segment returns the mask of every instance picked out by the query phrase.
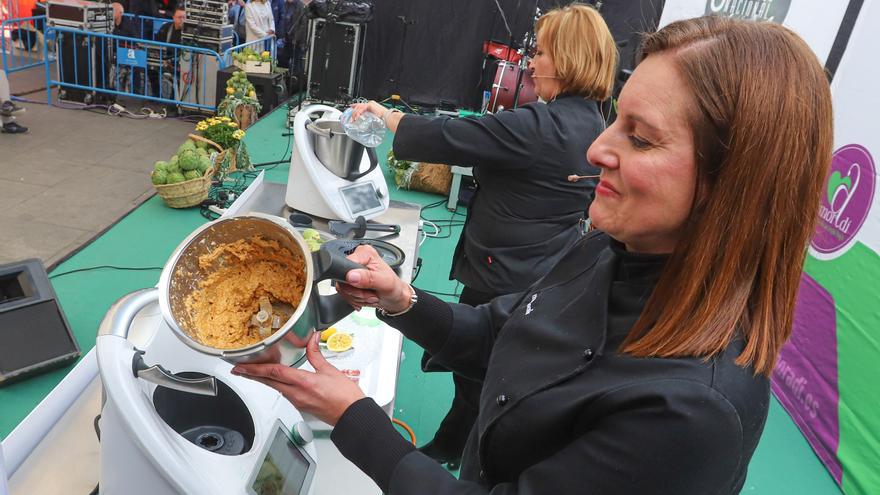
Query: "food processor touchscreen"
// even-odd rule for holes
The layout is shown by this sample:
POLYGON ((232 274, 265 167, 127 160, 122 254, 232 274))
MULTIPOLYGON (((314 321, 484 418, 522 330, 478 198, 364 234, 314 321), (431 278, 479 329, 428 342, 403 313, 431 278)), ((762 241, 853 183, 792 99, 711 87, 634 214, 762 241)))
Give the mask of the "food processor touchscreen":
POLYGON ((296 446, 283 428, 279 427, 275 432, 275 436, 270 445, 251 485, 252 493, 258 495, 298 495, 308 493, 309 486, 315 469, 314 461, 304 452, 296 446))
POLYGON ((378 196, 375 186, 370 182, 364 182, 341 188, 340 190, 344 200, 352 215, 358 215, 365 214, 383 206, 381 201, 378 196))

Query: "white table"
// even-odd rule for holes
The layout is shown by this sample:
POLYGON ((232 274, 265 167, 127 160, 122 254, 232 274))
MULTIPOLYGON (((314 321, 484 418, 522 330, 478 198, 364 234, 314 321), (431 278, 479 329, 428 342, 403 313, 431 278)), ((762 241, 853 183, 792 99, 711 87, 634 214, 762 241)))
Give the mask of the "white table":
POLYGON ((455 211, 457 207, 461 184, 462 176, 472 177, 472 167, 451 166, 452 180, 446 208, 451 211, 455 211))

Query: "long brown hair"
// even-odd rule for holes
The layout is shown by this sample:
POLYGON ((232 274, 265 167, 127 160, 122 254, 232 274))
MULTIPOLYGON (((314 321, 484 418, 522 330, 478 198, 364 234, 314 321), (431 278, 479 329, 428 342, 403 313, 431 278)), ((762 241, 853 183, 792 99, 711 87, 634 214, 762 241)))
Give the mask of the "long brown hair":
POLYGON ((621 348, 630 355, 666 357, 697 356, 708 358, 723 351, 734 338, 741 336, 747 344, 736 362, 742 366, 752 366, 756 373, 770 374, 781 346, 789 337, 805 253, 817 216, 821 191, 831 159, 833 138, 831 94, 823 68, 807 44, 790 30, 779 25, 704 16, 671 24, 642 40, 642 59, 661 52, 670 54, 689 87, 696 109, 689 122, 694 138, 698 179, 693 208, 683 233, 644 310, 621 348))

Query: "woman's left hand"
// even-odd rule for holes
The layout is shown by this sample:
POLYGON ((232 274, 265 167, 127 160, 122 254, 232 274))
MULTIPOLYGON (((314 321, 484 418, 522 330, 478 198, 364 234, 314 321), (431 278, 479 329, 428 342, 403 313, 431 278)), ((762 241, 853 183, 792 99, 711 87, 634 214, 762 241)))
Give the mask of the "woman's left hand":
POLYGON ((314 369, 314 373, 293 368, 278 364, 238 364, 232 369, 232 373, 258 381, 278 391, 301 412, 308 412, 327 424, 334 426, 348 407, 365 396, 357 384, 352 381, 327 361, 321 353, 318 346, 319 334, 316 332, 307 345, 306 352, 307 359, 314 369))

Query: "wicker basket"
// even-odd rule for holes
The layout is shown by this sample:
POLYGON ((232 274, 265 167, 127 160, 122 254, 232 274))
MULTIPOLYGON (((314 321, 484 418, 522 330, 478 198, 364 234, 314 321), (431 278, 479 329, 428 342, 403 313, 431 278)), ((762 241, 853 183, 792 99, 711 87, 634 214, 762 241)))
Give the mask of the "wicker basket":
POLYGON ((451 187, 452 175, 450 166, 443 164, 420 163, 416 172, 411 177, 409 188, 413 190, 417 190, 444 195, 448 195, 451 187))
POLYGON ((174 208, 186 208, 198 205, 207 199, 211 184, 211 179, 214 173, 213 167, 208 169, 202 177, 173 184, 155 185, 154 186, 158 194, 165 202, 167 206, 174 208))
MULTIPOLYGON (((158 194, 170 208, 186 208, 198 205, 208 198, 208 194, 211 186, 211 180, 215 172, 215 167, 210 167, 202 177, 173 184, 155 185, 154 186, 158 194)), ((192 140, 205 142, 217 149, 221 154, 224 150, 216 143, 201 136, 190 134, 189 136, 192 140)))

